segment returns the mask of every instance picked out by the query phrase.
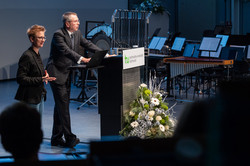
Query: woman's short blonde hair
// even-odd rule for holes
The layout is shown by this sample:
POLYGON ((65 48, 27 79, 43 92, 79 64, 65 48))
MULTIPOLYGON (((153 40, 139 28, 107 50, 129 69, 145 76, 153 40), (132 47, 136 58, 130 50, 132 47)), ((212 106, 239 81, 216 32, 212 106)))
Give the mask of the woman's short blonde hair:
POLYGON ((32 25, 29 29, 28 27, 27 34, 30 39, 31 36, 35 37, 35 35, 36 33, 41 31, 45 32, 46 30, 44 26, 38 25, 34 24, 36 25, 32 25))

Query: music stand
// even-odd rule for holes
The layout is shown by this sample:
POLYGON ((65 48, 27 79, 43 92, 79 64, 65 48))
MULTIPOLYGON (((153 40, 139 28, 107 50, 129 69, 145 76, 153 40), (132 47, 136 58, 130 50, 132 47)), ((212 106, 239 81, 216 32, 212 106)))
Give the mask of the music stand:
POLYGON ((156 50, 160 51, 164 45, 166 40, 167 40, 167 37, 153 37, 153 38, 150 43, 148 47, 149 49, 156 50))
POLYGON ((223 35, 217 34, 216 37, 222 38, 220 44, 223 48, 224 47, 227 45, 228 38, 229 40, 229 35, 223 35))
POLYGON ((104 66, 100 66, 105 55, 107 54, 108 50, 104 50, 102 51, 96 51, 94 55, 92 56, 90 62, 86 64, 83 64, 72 66, 68 69, 73 70, 77 69, 80 70, 82 77, 82 89, 77 99, 80 99, 80 96, 82 96, 82 99, 83 101, 85 97, 86 99, 86 101, 84 102, 77 108, 78 110, 87 103, 91 103, 93 105, 97 105, 90 100, 95 97, 97 94, 97 92, 92 95, 93 96, 88 97, 85 91, 85 76, 84 71, 91 69, 97 69, 102 67, 104 66))
POLYGON ((248 61, 250 58, 250 45, 248 45, 247 50, 247 54, 246 57, 248 61))
POLYGON ((250 42, 249 35, 230 35, 227 43, 228 46, 233 45, 243 45, 247 46, 245 45, 250 45, 250 42))
MULTIPOLYGON (((211 57, 210 53, 213 52, 215 52, 216 53, 218 49, 220 44, 221 38, 213 37, 203 37, 202 41, 201 42, 199 50, 203 52, 201 52, 201 57, 204 56, 204 51, 209 53, 208 54, 207 56, 206 54, 206 58, 208 55, 208 59, 210 62, 211 57)), ((206 76, 208 77, 207 82, 208 82, 207 89, 208 96, 210 96, 210 92, 212 88, 211 70, 209 68, 209 70, 205 72, 205 73, 209 74, 206 76)), ((218 54, 214 54, 218 57, 220 55, 218 54)))
POLYGON ((199 49, 200 44, 197 44, 189 43, 187 44, 186 44, 183 54, 184 57, 191 57, 198 58, 199 52, 198 47, 199 49))
POLYGON ((85 71, 93 69, 98 69, 103 67, 105 66, 99 66, 92 68, 87 68, 86 65, 74 65, 76 66, 72 66, 68 69, 71 70, 79 70, 81 74, 82 80, 81 78, 82 83, 81 83, 82 88, 80 93, 76 99, 70 99, 73 100, 83 102, 80 106, 77 107, 78 110, 83 106, 88 103, 90 105, 96 105, 98 104, 91 101, 94 97, 98 96, 97 95, 97 92, 96 92, 90 96, 89 97, 85 91, 86 86, 85 85, 85 77, 87 76, 85 72, 85 71))
POLYGON ((210 52, 216 52, 218 50, 221 39, 222 38, 212 37, 203 37, 202 41, 201 42, 199 50, 202 51, 208 51, 209 53, 208 57, 210 58, 210 52))
POLYGON ((185 42, 186 38, 180 37, 176 37, 174 41, 173 46, 172 45, 171 50, 178 51, 182 51, 182 48, 185 42))
MULTIPOLYGON (((83 106, 88 103, 91 103, 92 105, 96 105, 96 103, 93 103, 91 100, 95 97, 97 96, 97 92, 96 92, 89 97, 87 97, 87 98, 81 105, 77 107, 78 110, 83 106)), ((99 66, 97 67, 91 68, 87 68, 87 73, 88 73, 88 71, 88 70, 101 68, 104 66, 99 66)), ((82 92, 86 94, 85 90, 82 92)), ((84 84, 84 89, 86 87, 84 84)), ((88 74, 87 75, 86 73, 86 78, 88 75, 88 74)), ((85 84, 85 81, 84 82, 85 84)))
POLYGON ((234 56, 228 57, 236 61, 241 61, 246 58, 244 56, 246 46, 241 46, 231 45, 230 48, 230 54, 234 56))
POLYGON ((199 52, 200 54, 199 50, 200 44, 194 44, 194 49, 192 57, 197 58, 199 57, 199 52))
POLYGON ((221 51, 223 47, 220 45, 217 51, 215 52, 202 51, 200 55, 200 57, 215 58, 219 58, 221 53, 221 51))

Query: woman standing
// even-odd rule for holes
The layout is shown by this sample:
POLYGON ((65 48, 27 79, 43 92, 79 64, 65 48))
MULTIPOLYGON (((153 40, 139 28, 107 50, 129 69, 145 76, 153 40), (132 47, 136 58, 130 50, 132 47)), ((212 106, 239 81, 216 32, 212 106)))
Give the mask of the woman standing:
POLYGON ((57 78, 53 77, 50 77, 44 68, 41 57, 40 56, 39 49, 43 46, 46 39, 45 34, 46 29, 42 26, 38 25, 33 25, 27 30, 27 34, 29 39, 31 43, 31 47, 23 53, 19 60, 18 66, 17 77, 17 82, 19 85, 15 98, 16 99, 25 103, 37 109, 41 115, 42 117, 42 113, 44 109, 44 102, 46 99, 46 90, 44 86, 44 82, 46 83, 49 81, 53 81, 57 78))

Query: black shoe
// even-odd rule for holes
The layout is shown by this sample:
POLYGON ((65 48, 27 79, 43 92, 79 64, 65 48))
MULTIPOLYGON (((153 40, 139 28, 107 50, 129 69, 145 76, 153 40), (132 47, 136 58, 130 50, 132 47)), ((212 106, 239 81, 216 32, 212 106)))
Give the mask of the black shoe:
POLYGON ((66 143, 65 142, 61 137, 59 140, 51 140, 51 146, 60 146, 64 147, 66 143))
POLYGON ((74 138, 74 139, 70 141, 66 141, 65 147, 69 147, 72 148, 76 146, 80 141, 79 138, 74 138))

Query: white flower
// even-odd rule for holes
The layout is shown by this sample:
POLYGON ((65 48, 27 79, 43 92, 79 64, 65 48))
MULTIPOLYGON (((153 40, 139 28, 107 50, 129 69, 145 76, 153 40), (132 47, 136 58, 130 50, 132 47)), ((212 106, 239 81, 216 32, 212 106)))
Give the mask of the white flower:
POLYGON ((159 92, 155 92, 154 95, 155 96, 160 95, 158 96, 162 97, 162 94, 159 92))
POLYGON ((148 115, 146 115, 145 118, 147 121, 153 121, 153 117, 152 117, 148 115))
POLYGON ((170 126, 173 127, 175 126, 175 123, 173 119, 169 118, 170 126))
POLYGON ((140 112, 138 116, 140 120, 141 119, 144 119, 147 114, 146 111, 141 111, 143 112, 140 112))
POLYGON ((151 121, 147 121, 147 125, 150 126, 152 125, 152 122, 151 121))
POLYGON ((135 114, 133 111, 130 111, 129 114, 132 118, 135 114))
POLYGON ((149 117, 148 120, 153 121, 153 117, 149 117))
POLYGON ((140 104, 141 102, 143 106, 144 105, 148 103, 147 101, 142 98, 140 100, 140 104))
POLYGON ((134 100, 130 110, 126 111, 125 118, 129 121, 123 126, 126 126, 121 132, 122 135, 127 136, 135 136, 141 138, 168 137, 173 135, 174 128, 177 122, 174 117, 170 114, 170 110, 166 110, 160 107, 162 100, 162 96, 165 93, 158 90, 160 86, 156 86, 155 81, 153 76, 152 79, 148 86, 143 83, 139 86, 139 88, 137 92, 138 98, 134 100), (167 124, 162 125, 163 119, 168 116, 167 124), (135 121, 134 117, 138 115, 138 117, 135 121), (146 91, 144 94, 144 89, 146 91), (147 105, 147 107, 144 106, 147 105))
POLYGON ((152 98, 151 101, 151 103, 157 106, 158 104, 159 106, 159 100, 156 98, 152 98))
POLYGON ((145 88, 147 88, 147 85, 143 83, 138 87, 145 88))
POLYGON ((159 126, 160 124, 159 120, 158 122, 157 120, 154 124, 155 126, 159 126))
POLYGON ((160 124, 159 127, 162 132, 166 131, 165 130, 165 127, 164 126, 160 124))
POLYGON ((151 117, 153 117, 155 115, 155 111, 152 110, 148 112, 148 116, 151 117))
POLYGON ((136 121, 135 121, 130 124, 133 128, 134 128, 138 126, 140 124, 136 121))
POLYGON ((162 117, 160 116, 156 116, 156 120, 158 121, 162 120, 162 117))

